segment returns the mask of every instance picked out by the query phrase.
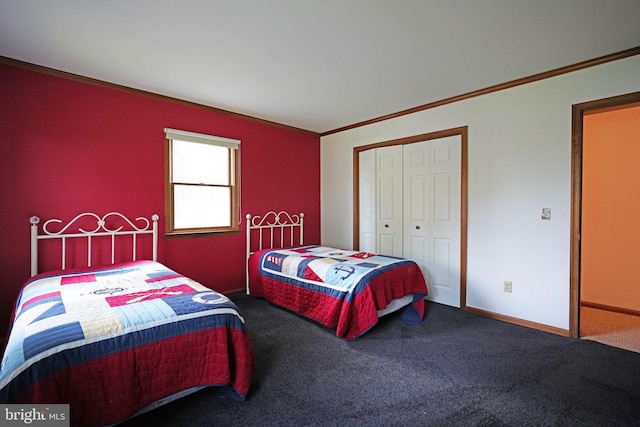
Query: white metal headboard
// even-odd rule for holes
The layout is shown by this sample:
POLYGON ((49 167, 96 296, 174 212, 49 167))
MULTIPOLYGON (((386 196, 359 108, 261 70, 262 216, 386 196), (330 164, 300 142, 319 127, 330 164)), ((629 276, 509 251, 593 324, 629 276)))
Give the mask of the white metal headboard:
POLYGON ((290 214, 284 211, 277 212, 270 211, 261 216, 246 215, 247 224, 246 225, 246 290, 249 295, 249 284, 248 261, 251 254, 264 248, 279 248, 296 246, 295 235, 296 228, 299 229, 299 245, 303 245, 303 229, 304 213, 294 214, 290 214), (252 237, 256 232, 258 235, 258 247, 252 250, 252 237), (266 230, 267 238, 263 239, 266 230))
POLYGON ((53 223, 62 224, 60 219, 50 219, 42 225, 42 234, 38 234, 38 226, 40 218, 33 215, 29 220, 31 224, 31 276, 35 276, 38 272, 38 241, 44 239, 61 239, 62 251, 61 270, 66 269, 66 239, 71 238, 87 238, 87 266, 91 268, 92 252, 92 237, 111 236, 111 264, 115 264, 115 236, 132 235, 133 245, 133 261, 136 261, 136 253, 137 235, 152 234, 153 261, 157 261, 158 228, 157 223, 159 216, 155 214, 151 216, 151 223, 146 217, 138 217, 134 220, 142 225, 138 226, 122 214, 117 212, 110 212, 101 217, 94 213, 87 212, 78 215, 57 232, 51 231, 47 228, 53 223), (107 228, 106 219, 112 216, 121 218, 127 223, 114 229, 107 228), (83 218, 93 218, 97 222, 94 230, 84 230, 79 223, 83 218), (69 230, 75 224, 77 228, 69 230))

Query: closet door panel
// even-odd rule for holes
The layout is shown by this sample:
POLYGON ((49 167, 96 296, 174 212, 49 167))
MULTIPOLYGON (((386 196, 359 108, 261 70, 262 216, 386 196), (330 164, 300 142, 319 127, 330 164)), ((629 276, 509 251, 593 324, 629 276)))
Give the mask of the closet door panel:
POLYGON ((404 241, 403 256, 416 262, 423 272, 428 283, 432 283, 430 276, 429 268, 432 250, 430 239, 431 196, 432 192, 431 177, 429 172, 431 165, 431 153, 429 141, 406 144, 403 148, 404 166, 403 170, 405 186, 404 191, 404 211, 403 216, 404 220, 403 231, 404 241))
POLYGON ((423 200, 428 188, 428 180, 426 176, 422 175, 409 175, 405 181, 408 198, 408 221, 426 224, 428 212, 423 200))
POLYGON ((375 149, 359 152, 359 250, 373 253, 376 252, 376 158, 375 149))
POLYGON ((391 146, 376 149, 376 195, 377 213, 376 217, 377 252, 385 255, 402 256, 403 245, 402 224, 402 213, 403 209, 402 200, 402 146, 391 146))
POLYGON ((452 239, 436 238, 433 241, 433 263, 432 274, 434 286, 437 287, 440 293, 444 291, 449 292, 454 291, 453 287, 460 286, 456 283, 452 283, 451 276, 451 270, 454 263, 452 257, 452 239))
POLYGON ((433 192, 430 229, 432 242, 432 257, 428 265, 429 270, 432 280, 432 289, 428 298, 439 303, 459 307, 460 303, 460 222, 461 166, 460 137, 448 137, 431 141, 431 160, 432 192, 433 192))
POLYGON ((433 203, 433 222, 452 222, 452 212, 451 193, 453 185, 451 181, 452 179, 450 172, 446 174, 441 173, 433 175, 433 192, 434 196, 433 203))
MULTIPOLYGON (((408 245, 405 245, 406 248, 408 246, 409 253, 404 257, 415 261, 419 265, 424 273, 428 272, 426 262, 428 262, 430 253, 431 253, 430 242, 427 237, 415 236, 411 236, 408 240, 408 245)), ((431 279, 426 276, 425 277, 430 284, 431 279)))

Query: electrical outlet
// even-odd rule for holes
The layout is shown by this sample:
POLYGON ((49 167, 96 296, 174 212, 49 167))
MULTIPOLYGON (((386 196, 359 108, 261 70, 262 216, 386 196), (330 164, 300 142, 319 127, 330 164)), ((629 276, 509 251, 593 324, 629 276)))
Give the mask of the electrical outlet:
POLYGON ((510 281, 506 281, 505 279, 504 284, 504 289, 503 287, 504 292, 511 293, 512 291, 512 282, 510 281))

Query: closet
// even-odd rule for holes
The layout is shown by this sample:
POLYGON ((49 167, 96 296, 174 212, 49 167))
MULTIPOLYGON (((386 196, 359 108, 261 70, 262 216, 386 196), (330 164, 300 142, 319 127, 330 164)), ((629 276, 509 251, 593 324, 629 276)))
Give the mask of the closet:
POLYGON ((427 299, 460 308, 461 162, 461 135, 451 136, 403 144, 384 146, 361 151, 358 156, 359 216, 359 250, 407 258, 417 262, 425 275, 430 293, 427 299))

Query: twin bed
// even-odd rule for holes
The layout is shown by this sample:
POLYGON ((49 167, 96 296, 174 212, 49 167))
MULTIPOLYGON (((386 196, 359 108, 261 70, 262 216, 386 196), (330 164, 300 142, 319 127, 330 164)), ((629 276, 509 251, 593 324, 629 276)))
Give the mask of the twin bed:
MULTIPOLYGON (((115 424, 208 386, 217 386, 224 396, 244 401, 249 391, 254 364, 254 356, 244 319, 235 304, 226 296, 170 269, 157 261, 158 217, 129 219, 116 211, 102 216, 92 213, 80 214, 61 229, 56 219, 45 222, 39 234, 39 218, 31 217, 31 277, 21 289, 11 319, 10 331, 0 367, 0 403, 66 403, 70 405, 72 425, 95 426, 115 424), (61 269, 38 273, 38 241, 60 239, 61 269), (92 267, 97 239, 110 239, 111 263, 92 267), (67 268, 67 258, 78 258, 77 249, 67 251, 67 242, 85 240, 80 246, 86 251, 87 267, 67 268), (121 236, 128 242, 131 260, 122 262, 116 254, 121 236), (151 259, 136 260, 140 242, 151 240, 151 259)), ((303 214, 291 215, 285 212, 269 212, 262 216, 247 215, 246 234, 246 293, 310 318, 335 331, 337 336, 348 339, 357 338, 373 327, 381 316, 402 309, 402 319, 409 324, 422 321, 427 287, 421 270, 414 262, 404 259, 303 243, 303 214)))
POLYGON ((20 291, 11 319, 10 332, 0 367, 0 403, 64 404, 70 404, 71 426, 97 426, 114 424, 207 386, 218 386, 223 394, 242 401, 249 390, 254 361, 250 338, 246 332, 243 319, 236 306, 225 296, 171 270, 157 261, 157 214, 150 220, 141 217, 132 222, 121 214, 113 212, 103 216, 87 213, 79 215, 58 231, 49 231, 62 221, 52 219, 43 224, 42 234, 38 234, 38 218, 32 216, 32 276, 20 291), (39 240, 61 240, 61 269, 37 274, 39 240), (87 268, 67 269, 67 261, 76 257, 76 251, 67 249, 67 242, 80 240, 87 253, 87 268), (100 239, 111 240, 111 265, 91 267, 100 239), (152 260, 136 260, 139 242, 152 239, 152 260), (120 240, 129 240, 132 261, 117 263, 117 253, 125 244, 120 240))
POLYGON ((272 303, 310 318, 329 328, 336 329, 336 335, 346 339, 357 338, 373 327, 382 316, 403 308, 402 319, 409 324, 419 323, 424 318, 424 298, 428 292, 423 273, 416 263, 407 259, 316 245, 303 246, 304 232, 304 213, 293 215, 288 213, 271 211, 261 216, 246 215, 247 251, 247 294, 263 298, 272 303))

